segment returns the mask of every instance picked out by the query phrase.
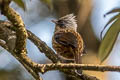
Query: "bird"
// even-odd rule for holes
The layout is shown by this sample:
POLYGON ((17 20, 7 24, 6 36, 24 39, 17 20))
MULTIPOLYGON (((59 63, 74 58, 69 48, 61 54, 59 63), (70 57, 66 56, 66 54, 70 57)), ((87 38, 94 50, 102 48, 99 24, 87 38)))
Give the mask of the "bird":
POLYGON ((74 63, 81 64, 82 62, 81 57, 85 51, 84 46, 85 48, 84 42, 82 37, 77 31, 77 20, 75 18, 77 17, 73 15, 75 14, 69 14, 67 15, 66 15, 62 17, 57 20, 52 20, 53 23, 55 23, 55 28, 54 33, 52 39, 52 46, 54 50, 55 50, 59 57, 60 55, 60 57, 65 59, 68 60, 74 60, 74 63))

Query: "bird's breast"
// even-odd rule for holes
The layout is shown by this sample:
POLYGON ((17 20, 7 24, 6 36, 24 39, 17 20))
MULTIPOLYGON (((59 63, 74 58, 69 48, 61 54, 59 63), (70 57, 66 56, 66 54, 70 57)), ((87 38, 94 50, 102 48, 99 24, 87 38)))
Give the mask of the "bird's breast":
MULTIPOLYGON (((62 45, 57 42, 56 41, 54 37, 53 35, 52 41, 52 45, 55 50, 57 53, 58 54, 63 57, 69 59, 74 59, 74 53, 81 53, 83 48, 82 49, 83 43, 83 42, 82 38, 79 33, 78 33, 74 31, 65 30, 64 32, 63 30, 63 34, 65 31, 65 33, 70 32, 74 34, 77 38, 77 44, 78 44, 77 48, 72 49, 71 47, 62 45)), ((60 32, 57 32, 54 34, 58 33, 62 33, 60 32)))
POLYGON ((57 53, 59 55, 65 58, 69 59, 73 59, 74 58, 73 54, 70 49, 72 48, 68 47, 62 45, 58 43, 53 39, 52 44, 53 47, 57 53))

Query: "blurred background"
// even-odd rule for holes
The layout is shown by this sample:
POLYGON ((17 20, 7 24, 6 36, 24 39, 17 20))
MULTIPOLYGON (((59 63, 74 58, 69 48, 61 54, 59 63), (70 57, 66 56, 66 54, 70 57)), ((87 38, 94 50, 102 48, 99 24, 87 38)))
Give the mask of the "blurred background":
MULTIPOLYGON (((23 19, 25 23, 27 29, 29 29, 31 31, 41 39, 44 41, 52 48, 51 42, 54 29, 55 25, 51 21, 51 20, 56 19, 70 13, 74 13, 77 17, 78 29, 78 31, 82 36, 84 40, 87 52, 87 54, 83 56, 83 63, 90 64, 100 64, 100 62, 98 58, 97 57, 98 49, 101 42, 100 35, 100 33, 109 19, 115 15, 116 14, 109 15, 105 17, 104 18, 104 14, 113 9, 117 7, 118 9, 120 2, 120 0, 26 0, 24 1, 28 10, 24 11, 18 7, 15 3, 12 3, 11 6, 12 7, 18 12, 19 12, 23 19)), ((14 57, 1 47, 0 48, 0 80, 34 80, 33 78, 23 67, 14 57)), ((28 40, 27 42, 28 56, 34 61, 40 63, 50 63, 51 61, 42 53, 40 53, 36 46, 28 40)), ((110 65, 115 65, 119 66, 120 64, 120 56, 119 52, 120 46, 120 38, 118 35, 118 38, 110 55, 107 59, 103 64, 110 65)), ((120 73, 114 72, 102 72, 88 71, 84 71, 84 73, 94 76, 98 77, 101 80, 120 80, 120 73)), ((41 76, 43 77, 43 80, 48 80, 50 79, 53 80, 73 80, 71 79, 62 73, 58 71, 50 71, 41 76)), ((0 15, 0 16, 2 20, 6 20, 6 18, 4 16, 0 15)), ((103 34, 104 35, 107 30, 108 29, 110 25, 108 25, 107 29, 106 28, 103 34)))

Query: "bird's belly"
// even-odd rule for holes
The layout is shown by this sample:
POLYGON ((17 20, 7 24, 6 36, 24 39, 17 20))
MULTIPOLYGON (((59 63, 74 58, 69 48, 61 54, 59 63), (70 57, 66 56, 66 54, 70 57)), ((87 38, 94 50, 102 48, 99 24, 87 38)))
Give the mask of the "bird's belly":
POLYGON ((67 47, 60 45, 58 47, 57 43, 55 46, 53 45, 54 48, 58 55, 59 55, 67 59, 74 59, 74 56, 70 49, 70 47, 67 47))
POLYGON ((69 59, 74 59, 74 57, 73 53, 72 53, 68 51, 64 51, 63 53, 58 53, 63 57, 69 59))

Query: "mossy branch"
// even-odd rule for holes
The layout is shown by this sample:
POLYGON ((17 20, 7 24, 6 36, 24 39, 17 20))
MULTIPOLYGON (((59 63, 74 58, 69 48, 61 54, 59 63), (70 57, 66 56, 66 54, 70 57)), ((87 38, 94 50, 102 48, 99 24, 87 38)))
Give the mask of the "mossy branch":
MULTIPOLYGON (((55 63, 58 62, 64 62, 64 60, 63 60, 57 56, 51 48, 46 45, 46 43, 41 40, 31 32, 28 30, 27 29, 28 35, 28 39, 30 39, 38 48, 38 49, 46 55, 47 55, 47 56, 51 61, 55 63)), ((84 74, 82 75, 80 75, 77 73, 72 69, 66 69, 68 70, 64 69, 57 69, 63 72, 68 75, 72 76, 73 77, 77 77, 75 78, 81 79, 82 78, 84 80, 99 80, 95 77, 84 74)), ((20 63, 23 64, 23 65, 28 71, 32 71, 30 70, 29 70, 24 66, 24 63, 28 65, 31 64, 30 66, 32 66, 30 69, 43 73, 45 71, 40 71, 44 68, 41 67, 39 70, 37 65, 41 65, 39 64, 38 64, 32 61, 25 55, 24 57, 27 61, 27 63, 24 62, 26 61, 22 60, 22 58, 18 56, 17 58, 13 53, 12 55, 16 57, 17 61, 18 59, 20 63)), ((11 30, 16 31, 13 29, 15 29, 11 23, 12 22, 4 21, 0 21, 0 31, 4 28, 10 29, 11 30)), ((4 41, 7 41, 5 39, 7 38, 4 38, 4 41)), ((5 36, 4 33, 3 36, 5 36)), ((5 48, 4 45, 3 48, 5 48)), ((8 51, 11 53, 9 50, 8 51)), ((3 29, 5 30, 7 29, 3 29)), ((12 44, 14 44, 13 42, 12 44)))
POLYGON ((26 44, 27 36, 28 38, 27 32, 25 28, 25 26, 23 20, 22 20, 20 15, 13 9, 9 7, 9 2, 10 4, 11 0, 2 0, 0 5, 1 11, 2 14, 7 17, 9 21, 13 24, 14 28, 17 28, 15 29, 16 35, 17 39, 16 37, 16 43, 13 51, 12 52, 13 56, 20 61, 23 65, 28 71, 29 72, 31 73, 36 80, 41 80, 41 78, 40 78, 38 73, 35 71, 34 70, 28 62, 32 60, 30 59, 26 56, 27 52, 26 48, 26 44))
POLYGON ((9 7, 9 4, 5 1, 10 1, 8 0, 3 0, 1 1, 4 3, 0 4, 1 7, 0 7, 2 14, 6 16, 10 22, 6 21, 0 21, 0 31, 2 31, 7 33, 6 30, 9 29, 15 32, 15 35, 13 36, 16 36, 14 44, 15 46, 12 51, 11 49, 7 43, 7 41, 5 37, 4 39, 5 34, 1 33, 0 38, 0 45, 12 54, 27 70, 36 80, 42 80, 38 73, 41 72, 41 73, 45 73, 46 71, 53 70, 59 70, 70 76, 75 77, 79 79, 86 80, 99 80, 98 78, 84 74, 79 75, 74 69, 90 70, 95 71, 120 71, 120 67, 118 66, 112 66, 98 65, 80 64, 71 63, 67 64, 63 63, 64 61, 63 59, 59 58, 51 48, 46 45, 46 43, 41 40, 31 32, 25 29, 25 26, 23 20, 22 21, 21 17, 16 11, 9 7), (39 52, 43 52, 53 63, 51 64, 39 64, 32 61, 27 55, 26 42, 27 38, 31 40, 38 48, 41 51, 39 52), (3 40, 4 42, 1 41, 3 40), (4 29, 5 28, 7 29, 4 29))

